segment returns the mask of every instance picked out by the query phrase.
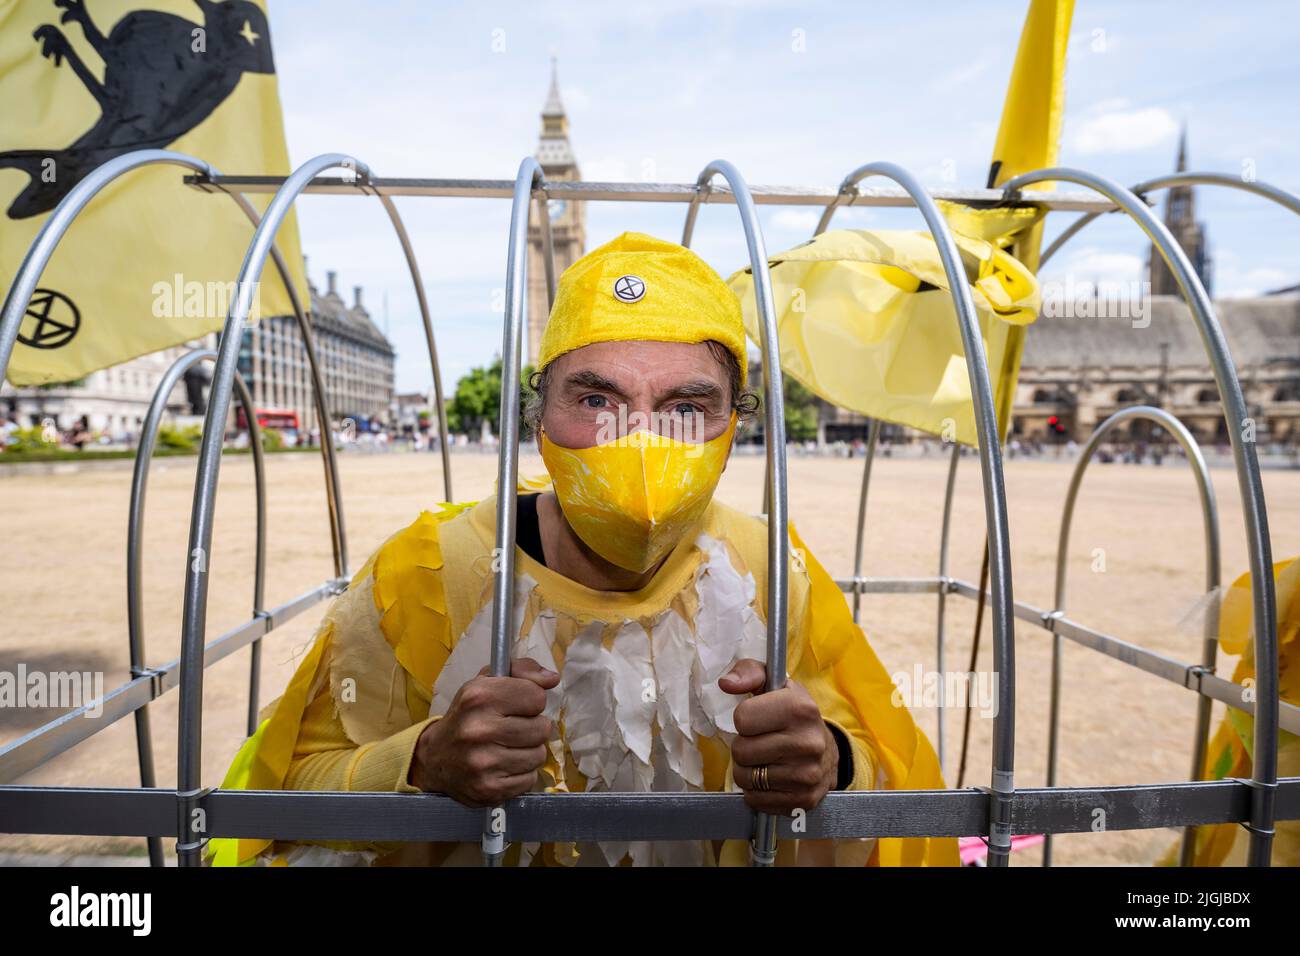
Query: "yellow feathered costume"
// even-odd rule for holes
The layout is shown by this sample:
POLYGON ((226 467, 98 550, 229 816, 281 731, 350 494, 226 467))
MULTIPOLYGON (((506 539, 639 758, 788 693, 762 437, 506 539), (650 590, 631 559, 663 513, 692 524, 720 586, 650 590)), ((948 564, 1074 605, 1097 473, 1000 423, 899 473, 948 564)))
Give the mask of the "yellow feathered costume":
MULTIPOLYGON (((636 592, 596 592, 563 577, 517 549, 517 656, 531 656, 565 675, 561 686, 548 693, 548 712, 556 729, 539 787, 554 792, 598 790, 733 790, 729 744, 735 729, 730 716, 739 699, 723 693, 715 682, 739 657, 764 657, 767 532, 764 522, 714 502, 645 588, 636 592), (619 692, 628 680, 655 680, 660 700, 644 707, 619 692)), ((224 789, 300 789, 416 792, 407 779, 415 742, 459 688, 487 661, 496 500, 489 500, 425 513, 382 545, 332 604, 311 647, 282 696, 265 709, 259 730, 243 745, 223 784, 224 789)), ((848 610, 842 593, 791 529, 789 674, 813 695, 825 719, 846 734, 853 751, 852 789, 931 789, 944 787, 934 750, 905 707, 892 704, 894 685, 848 610)), ((470 865, 480 862, 478 844, 298 844, 218 838, 209 847, 215 865, 314 863, 470 865)), ((731 842, 512 845, 507 865, 639 864, 745 865, 748 846, 731 842)), ((958 865, 954 838, 781 841, 778 865, 958 865)))
MULTIPOLYGON (((1274 563, 1278 618, 1279 694, 1283 702, 1300 705, 1300 557, 1274 563)), ((1255 661, 1251 627, 1253 611, 1250 573, 1242 574, 1224 594, 1220 613, 1219 642, 1223 654, 1242 656, 1231 678, 1236 684, 1254 683, 1255 661)), ((1250 778, 1252 771, 1254 718, 1245 712, 1229 706, 1209 744, 1201 779, 1250 778)), ((1247 862, 1248 836, 1238 823, 1197 827, 1193 866, 1244 866, 1247 862)), ((1271 863, 1275 866, 1300 866, 1300 820, 1276 821, 1271 863)), ((1279 729, 1278 777, 1300 776, 1300 736, 1279 729)), ((1170 848, 1158 865, 1177 865, 1180 844, 1170 848)))

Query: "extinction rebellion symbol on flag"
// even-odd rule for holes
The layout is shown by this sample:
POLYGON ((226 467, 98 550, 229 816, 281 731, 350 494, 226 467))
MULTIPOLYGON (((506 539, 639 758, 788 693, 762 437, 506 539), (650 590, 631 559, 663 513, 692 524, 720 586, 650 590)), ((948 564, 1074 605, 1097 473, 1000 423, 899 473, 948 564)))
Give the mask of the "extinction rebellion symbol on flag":
POLYGON ((17 339, 24 345, 40 349, 57 349, 69 343, 76 336, 81 324, 80 312, 70 298, 57 291, 37 288, 34 293, 27 308, 17 339))

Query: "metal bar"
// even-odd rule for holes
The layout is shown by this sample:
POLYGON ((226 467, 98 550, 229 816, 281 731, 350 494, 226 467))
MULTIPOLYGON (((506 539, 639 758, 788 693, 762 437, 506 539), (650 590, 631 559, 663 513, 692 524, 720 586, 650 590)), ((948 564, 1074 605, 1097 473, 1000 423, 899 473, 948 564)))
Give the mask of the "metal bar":
MULTIPOLYGON (((201 799, 213 836, 255 839, 432 842, 474 842, 481 826, 479 812, 442 795, 357 792, 215 790, 201 799)), ((508 802, 511 841, 745 839, 750 832, 751 815, 739 793, 608 793, 526 794, 508 802)), ((1250 787, 1246 781, 1231 779, 1191 783, 1067 788, 1025 788, 1017 791, 1017 812, 1011 824, 1013 833, 1092 832, 1097 808, 1105 810, 1108 831, 1241 822, 1250 819, 1250 787)), ((803 817, 800 832, 793 832, 793 818, 780 817, 777 830, 782 839, 830 839, 980 836, 987 825, 987 796, 981 789, 969 788, 960 790, 834 791, 803 817)), ((0 787, 0 832, 134 836, 169 835, 174 832, 175 792, 170 790, 25 787, 0 787)), ((1300 776, 1279 780, 1277 790, 1277 819, 1300 819, 1300 776)))
MULTIPOLYGON (((179 685, 179 658, 159 668, 152 668, 104 695, 103 699, 72 710, 0 748, 0 782, 9 783, 52 758, 91 737, 120 719, 139 710, 153 700, 179 685), (93 706, 103 711, 95 719, 89 719, 93 706)), ((206 646, 204 653, 204 667, 210 667, 329 597, 340 593, 346 587, 347 579, 337 579, 312 590, 272 610, 262 617, 252 619, 227 632, 206 646)))
MULTIPOLYGON (((206 350, 195 350, 181 357, 166 371, 157 388, 143 424, 135 458, 128 514, 127 545, 127 618, 130 672, 133 677, 143 677, 147 667, 143 633, 143 601, 141 577, 141 550, 145 499, 150 465, 168 396, 186 370, 206 356, 213 357, 216 353, 206 350)), ((154 788, 156 781, 148 706, 142 706, 134 711, 137 755, 141 788, 154 788)), ((164 865, 161 840, 157 837, 149 837, 147 847, 151 866, 160 867, 164 865)))
MULTIPOLYGON (((277 245, 271 247, 271 256, 291 303, 294 318, 302 338, 312 384, 326 486, 327 509, 330 525, 335 577, 345 577, 348 573, 348 551, 340 480, 332 437, 332 426, 326 391, 315 348, 314 334, 287 265, 277 245)), ((262 217, 247 198, 241 194, 222 190, 228 193, 256 230, 262 217)))
POLYGON ((835 211, 847 202, 851 205, 861 194, 856 183, 842 183, 833 200, 827 204, 813 233, 814 237, 821 235, 828 229, 835 211))
MULTIPOLYGON (((867 518, 867 490, 871 488, 871 463, 876 459, 876 447, 880 440, 880 419, 873 418, 867 429, 867 447, 862 468, 862 492, 858 498, 858 533, 853 548, 853 579, 862 578, 862 553, 866 540, 867 518)), ((851 201, 858 192, 857 183, 843 182, 833 201, 828 204, 812 233, 814 239, 827 230, 836 211, 847 200, 851 201)), ((853 624, 859 623, 862 607, 862 591, 853 591, 853 624)), ((943 766, 943 756, 939 763, 943 766)))
MULTIPOLYGON (((693 204, 697 201, 696 185, 680 183, 604 182, 549 181, 545 189, 549 198, 568 201, 657 202, 693 204)), ((859 187, 850 201, 845 202, 837 190, 800 186, 756 185, 749 188, 755 205, 788 205, 822 207, 835 203, 847 206, 906 207, 916 205, 908 191, 890 187, 859 187)), ((513 196, 513 180, 438 178, 370 178, 367 185, 388 196, 509 199, 513 196)), ((1088 192, 1021 191, 1015 203, 1061 211, 1111 211, 1115 206, 1088 192)), ((285 177, 240 175, 186 175, 184 183, 204 190, 213 187, 234 189, 244 193, 274 193, 285 181, 285 177)), ((1008 199, 1002 188, 927 189, 933 199, 973 205, 1007 205, 1008 199)), ((313 194, 360 195, 356 181, 348 177, 317 177, 304 191, 313 194)), ((705 202, 735 203, 735 192, 720 186, 712 190, 705 202)))
MULTIPOLYGON (((1257 181, 1244 179, 1240 176, 1209 172, 1182 172, 1159 176, 1137 184, 1130 191, 1144 200, 1146 193, 1181 185, 1213 185, 1242 190, 1270 200, 1300 215, 1300 197, 1281 188, 1257 181)), ((1099 215, 1103 210, 1089 212, 1077 220, 1056 239, 1041 257, 1039 268, 1053 255, 1099 215)))
MULTIPOLYGON (((1244 699, 1247 688, 1204 672, 1202 666, 1183 663, 1083 625, 1067 617, 1018 601, 1015 605, 1015 618, 1062 636, 1114 659, 1253 715, 1254 703, 1244 699)), ((1288 732, 1300 734, 1300 707, 1283 702, 1279 708, 1279 726, 1288 732)), ((917 579, 865 579, 864 592, 897 593, 890 590, 900 582, 912 582, 917 579)), ((979 597, 977 585, 959 579, 948 579, 946 589, 955 594, 972 599, 979 597)), ((849 589, 842 583, 841 590, 849 589)))
POLYGON ((536 200, 542 243, 542 255, 546 285, 548 310, 553 306, 556 292, 556 280, 553 241, 548 198, 544 188, 538 195, 536 200))
MULTIPOLYGON (((496 571, 493 584, 492 631, 490 674, 500 677, 510 675, 514 637, 514 602, 520 402, 520 368, 523 334, 527 316, 528 215, 533 192, 548 187, 541 166, 530 156, 521 161, 514 186, 507 259, 506 308, 503 325, 502 378, 499 412, 499 453, 496 512, 496 571)), ((507 821, 504 807, 490 807, 481 812, 480 838, 485 866, 501 867, 507 847, 505 840, 507 821)))
MULTIPOLYGON (((1192 467, 1201 505, 1205 543, 1205 591, 1212 595, 1220 585, 1220 544, 1217 506, 1209 471, 1196 440, 1181 422, 1169 412, 1153 406, 1131 406, 1110 416, 1095 429, 1082 449, 1072 474, 1063 510, 1057 551, 1054 606, 1057 613, 1064 614, 1069 541, 1075 507, 1084 474, 1102 440, 1117 427, 1132 420, 1143 420, 1165 427, 1179 444, 1192 467)), ((1062 634, 1054 632, 1053 637, 1047 771, 1046 784, 1056 786, 1059 741, 1060 687, 1063 646, 1062 634)), ((1191 779, 1199 779, 1207 745, 1212 702, 1208 697, 1200 696, 1194 732, 1191 779)), ((1208 613, 1203 634, 1201 666, 1212 673, 1217 659, 1217 613, 1208 613)), ((1185 833, 1181 853, 1182 865, 1190 867, 1196 833, 1190 828, 1185 833)), ((1051 838, 1049 834, 1045 842, 1042 865, 1051 866, 1051 838)))
MULTIPOLYGON (((42 272, 71 224, 88 203, 108 184, 128 172, 150 165, 173 165, 194 170, 205 180, 220 174, 209 164, 186 154, 164 150, 138 150, 116 158, 94 169, 69 192, 49 216, 29 249, 8 291, 0 318, 0 382, 4 378, 25 310, 42 272)), ((343 533, 341 505, 337 490, 337 471, 333 468, 332 445, 327 455, 326 476, 332 487, 330 516, 337 577, 346 574, 346 541, 343 533)), ((317 393, 323 397, 323 388, 314 355, 311 338, 295 289, 278 251, 273 248, 272 253, 282 276, 304 336, 317 393)), ((256 226, 258 220, 257 212, 242 195, 231 194, 234 200, 256 226)), ((322 426, 323 443, 326 429, 322 426)))
MULTIPOLYGON (((234 384, 239 402, 245 411, 255 475, 256 501, 256 544, 254 578, 254 596, 252 614, 255 619, 264 616, 266 548, 266 504, 264 451, 253 398, 241 374, 237 370, 234 374, 234 384)), ((250 658, 247 732, 249 736, 256 733, 260 684, 261 638, 256 638, 250 646, 250 658)))
MULTIPOLYGON (((857 521, 853 573, 855 580, 861 577, 865 543, 866 515, 872 468, 881 428, 881 420, 873 417, 870 422, 866 449, 864 453, 864 462, 857 521)), ((861 591, 853 591, 852 614, 854 622, 859 623, 860 613, 861 591)))
MULTIPOLYGON (((949 571, 949 552, 951 521, 957 470, 961 455, 961 444, 953 442, 945 488, 945 493, 941 524, 938 573, 941 580, 946 581, 949 571)), ((937 588, 936 639, 936 658, 937 674, 945 673, 946 601, 948 590, 946 586, 937 588)), ((944 718, 946 709, 942 704, 936 709, 938 758, 942 775, 945 765, 944 718)))
MULTIPOLYGON (((881 424, 879 419, 873 417, 870 421, 865 453, 856 532, 853 572, 853 578, 855 582, 861 579, 865 534, 866 514, 872 466, 879 437, 881 424)), ((835 212, 846 200, 851 201, 858 193, 857 184, 847 182, 842 184, 833 201, 826 206, 813 232, 814 239, 824 233, 828 228, 835 212)), ((855 623, 860 623, 861 590, 855 588, 852 592, 852 616, 855 623)), ((943 744, 940 740, 940 753, 943 744)), ((942 755, 939 760, 942 766, 942 755)))
MULTIPOLYGON (((200 361, 215 359, 216 353, 210 350, 194 350, 180 356, 165 373, 156 389, 144 422, 134 464, 130 498, 127 538, 127 605, 130 672, 135 677, 146 676, 147 668, 144 637, 141 556, 144 510, 150 465, 168 398, 183 374, 200 361)), ((265 561, 265 472, 255 407, 244 381, 236 374, 236 385, 249 423, 255 474, 256 530, 253 616, 259 616, 263 607, 265 561)), ((142 786, 152 788, 155 780, 150 723, 146 706, 135 710, 137 752, 142 786)), ((250 722, 255 717, 261 644, 255 640, 252 645, 252 659, 250 673, 250 722)), ((151 866, 163 866, 161 842, 152 838, 148 846, 151 866)))
POLYGON ((908 578, 865 577, 836 579, 836 584, 842 592, 851 593, 857 590, 865 594, 942 594, 945 588, 945 579, 924 577, 908 578))
MULTIPOLYGON (((745 235, 753 280, 759 321, 765 421, 767 516, 768 538, 766 692, 782 689, 787 681, 788 596, 789 541, 786 445, 784 418, 784 399, 777 326, 767 255, 755 205, 749 189, 739 170, 727 160, 714 160, 697 176, 696 191, 707 189, 710 196, 722 193, 710 184, 720 175, 726 182, 736 203, 745 235)), ((775 815, 761 812, 755 814, 750 860, 754 866, 769 867, 775 865, 777 837, 775 815)))
POLYGON ((1279 707, 1276 601, 1269 530, 1257 454, 1253 437, 1248 441, 1243 433, 1252 424, 1227 343, 1207 293, 1185 253, 1166 226, 1137 195, 1106 178, 1070 168, 1051 168, 1015 176, 1003 185, 1010 197, 1026 186, 1047 181, 1069 182, 1093 189, 1123 209, 1139 225, 1162 255, 1190 308, 1212 368, 1229 427, 1243 509, 1252 586, 1259 714, 1254 723, 1252 778, 1255 783, 1249 857, 1250 865, 1267 866, 1271 857, 1273 789, 1276 781, 1279 707))
POLYGON ((439 425, 439 439, 445 499, 449 503, 454 501, 451 475, 450 451, 444 395, 430 311, 418 263, 407 231, 394 203, 387 195, 375 191, 388 216, 402 247, 417 297, 432 374, 439 425))
POLYGON ((216 173, 209 164, 185 154, 163 150, 139 150, 113 159, 94 169, 72 188, 49 215, 28 250, 5 297, 3 310, 0 314, 0 381, 3 381, 26 309, 40 276, 61 239, 82 209, 107 185, 125 173, 148 165, 176 165, 195 170, 206 178, 216 173))
POLYGON ((201 719, 204 670, 200 663, 206 626, 208 576, 216 492, 226 420, 244 325, 251 310, 253 295, 279 227, 302 188, 318 173, 339 166, 356 171, 362 180, 369 174, 368 167, 349 156, 329 154, 311 159, 292 174, 271 201, 247 251, 237 284, 237 297, 231 307, 222 333, 201 443, 191 519, 184 596, 178 736, 178 817, 185 832, 178 832, 177 852, 179 866, 199 866, 207 836, 194 828, 199 818, 192 813, 197 805, 201 775, 201 719))
POLYGON ((702 185, 698 183, 692 192, 684 224, 681 242, 682 246, 689 248, 691 243, 700 205, 708 201, 708 197, 712 194, 713 187, 711 182, 707 182, 702 185))
POLYGON ((909 172, 889 162, 864 165, 846 176, 839 191, 861 193, 860 181, 874 175, 891 179, 911 195, 935 241, 949 285, 965 352, 977 430, 989 548, 992 598, 990 606, 993 627, 994 667, 999 676, 998 686, 999 704, 993 727, 992 780, 989 803, 989 866, 998 867, 1009 865, 1011 804, 1014 790, 1014 645, 1011 565, 1005 487, 996 410, 979 323, 970 290, 955 241, 932 196, 926 192, 909 172))

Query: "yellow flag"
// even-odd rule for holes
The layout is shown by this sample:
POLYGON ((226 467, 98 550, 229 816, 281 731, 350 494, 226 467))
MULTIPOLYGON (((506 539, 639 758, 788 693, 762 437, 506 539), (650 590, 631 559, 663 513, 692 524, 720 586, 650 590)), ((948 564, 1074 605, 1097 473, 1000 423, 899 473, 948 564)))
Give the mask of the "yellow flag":
MULTIPOLYGON (((1031 0, 1010 80, 994 150, 988 185, 994 187, 1019 174, 1055 165, 1065 106, 1065 79, 1066 57, 1074 0, 1031 0)), ((1008 431, 1027 329, 1023 326, 1010 330, 999 369, 990 369, 996 383, 995 402, 1003 435, 1008 431)), ((1010 250, 1017 259, 1031 270, 1037 271, 1043 226, 1040 220, 1016 239, 1010 250)), ((1052 184, 1038 184, 1035 189, 1050 189, 1052 184)))
MULTIPOLYGON (((974 447, 978 438, 964 348, 951 295, 935 243, 928 232, 836 230, 769 258, 783 371, 834 405, 974 447)), ((999 421, 1004 431, 1009 424, 1027 327, 1038 315, 1040 292, 1036 277, 1043 213, 1033 209, 981 209, 939 201, 939 209, 954 234, 971 289, 999 421)), ((1073 0, 1033 0, 1027 15, 1002 116, 989 185, 1055 162, 1063 111, 1065 59, 1073 0)), ((741 301, 748 334, 757 341, 759 321, 750 271, 743 268, 727 280, 741 301)))
MULTIPOLYGON (((5 103, 5 122, 0 125, 0 288, 8 289, 28 249, 52 209, 91 169, 137 148, 167 149, 189 154, 227 173, 285 175, 289 170, 265 0, 96 0, 0 0, 0 101, 5 103)), ((152 166, 128 172, 99 193, 76 219, 56 251, 31 298, 7 374, 14 386, 71 381, 97 369, 190 340, 222 328, 253 228, 230 198, 184 186, 180 166, 152 166)), ((254 298, 254 314, 288 314, 292 306, 275 268, 267 268, 254 298)), ((303 301, 307 291, 294 217, 287 218, 277 239, 303 301)), ((261 211, 269 197, 252 197, 261 211)))
MULTIPOLYGON (((834 405, 971 446, 978 442, 969 377, 950 285, 933 236, 920 230, 830 230, 812 240, 768 258, 783 372, 834 405)), ((998 376, 1011 336, 1038 317, 1039 286, 1032 272, 1002 249, 1002 243, 1041 218, 1033 209, 974 209, 940 201, 939 206, 954 234, 996 394, 1000 394, 998 376)), ((743 268, 727 280, 739 299, 747 331, 757 342, 759 322, 751 271, 743 268)))

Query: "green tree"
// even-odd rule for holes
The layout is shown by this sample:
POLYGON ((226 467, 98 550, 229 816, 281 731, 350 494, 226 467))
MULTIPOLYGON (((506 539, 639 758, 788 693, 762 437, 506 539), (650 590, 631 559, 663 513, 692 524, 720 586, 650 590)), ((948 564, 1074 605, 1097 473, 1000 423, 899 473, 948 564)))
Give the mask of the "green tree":
POLYGON ((791 377, 787 376, 783 380, 785 402, 784 417, 787 440, 801 442, 816 438, 819 414, 818 399, 810 390, 791 377))
POLYGON ((202 436, 202 427, 198 424, 181 427, 164 424, 160 429, 158 435, 158 445, 162 448, 188 451, 195 449, 202 436))
MULTIPOLYGON (((456 388, 447 408, 448 426, 451 431, 476 436, 481 429, 483 421, 487 421, 493 434, 499 434, 499 413, 502 377, 502 362, 498 356, 488 367, 475 367, 457 382, 456 388)), ((532 365, 525 365, 521 374, 521 410, 531 391, 527 383, 533 371, 532 365)))
POLYGON ((59 444, 56 431, 53 440, 49 440, 43 426, 19 428, 10 435, 8 447, 4 450, 11 452, 35 452, 56 449, 59 444))

